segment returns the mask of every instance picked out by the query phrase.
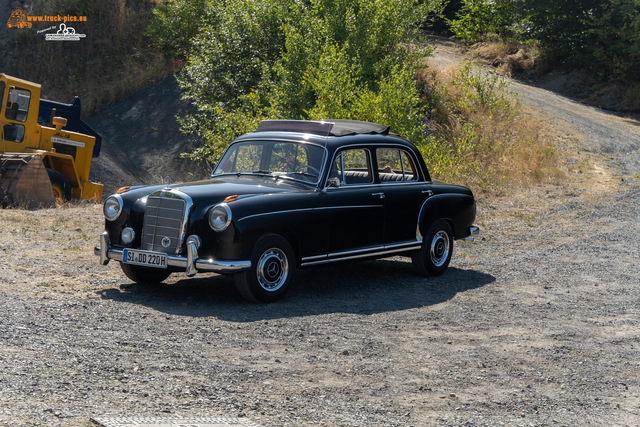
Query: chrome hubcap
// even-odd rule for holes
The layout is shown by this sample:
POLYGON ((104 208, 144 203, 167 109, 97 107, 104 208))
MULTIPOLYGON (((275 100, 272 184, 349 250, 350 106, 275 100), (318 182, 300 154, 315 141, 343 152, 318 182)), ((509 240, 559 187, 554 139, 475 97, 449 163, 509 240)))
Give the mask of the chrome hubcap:
POLYGON ((288 276, 289 272, 289 266, 287 258, 284 252, 278 248, 271 248, 262 253, 257 263, 257 277, 260 285, 265 291, 274 292, 281 288, 288 276))
POLYGON ((435 267, 440 267, 445 264, 449 254, 450 248, 450 241, 447 233, 441 230, 436 233, 433 238, 431 243, 430 250, 430 255, 432 263, 435 267))

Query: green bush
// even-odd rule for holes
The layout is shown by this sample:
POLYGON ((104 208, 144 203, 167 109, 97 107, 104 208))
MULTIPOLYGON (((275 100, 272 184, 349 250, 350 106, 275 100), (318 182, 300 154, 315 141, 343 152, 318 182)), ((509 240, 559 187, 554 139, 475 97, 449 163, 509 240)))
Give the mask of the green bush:
POLYGON ((451 30, 461 39, 474 42, 495 34, 505 41, 523 44, 538 43, 548 63, 556 65, 567 65, 590 69, 603 80, 611 78, 628 78, 640 82, 640 0, 586 0, 582 1, 568 0, 524 0, 516 2, 505 0, 464 0, 456 19, 450 21, 451 30))
POLYGON ((502 0, 497 1, 493 0, 462 0, 462 4, 457 14, 456 18, 449 21, 450 28, 457 38, 467 41, 476 42, 490 34, 494 34, 506 39, 512 38, 521 31, 519 23, 515 16, 514 2, 502 0))
POLYGON ((264 118, 313 119, 349 118, 382 122, 414 139, 418 143, 425 138, 419 99, 412 74, 422 59, 431 52, 415 42, 414 26, 441 9, 440 1, 370 0, 312 0, 308 2, 267 0, 224 0, 207 4, 202 28, 192 40, 188 62, 180 81, 186 97, 196 105, 198 112, 181 120, 183 131, 205 142, 191 157, 201 160, 217 158, 233 137, 253 129, 264 118))
POLYGON ((159 4, 154 8, 152 18, 145 34, 150 36, 155 46, 159 47, 164 54, 171 57, 185 56, 189 49, 191 40, 199 31, 203 24, 202 19, 205 15, 206 0, 169 0, 159 4))
MULTIPOLYGON (((432 175, 444 180, 462 183, 486 190, 495 191, 505 182, 518 183, 551 179, 556 180, 558 173, 555 164, 555 154, 552 146, 540 137, 539 124, 525 115, 517 96, 512 95, 508 89, 510 82, 502 77, 488 72, 477 64, 464 61, 453 75, 439 75, 435 72, 424 85, 425 108, 432 121, 433 139, 419 147, 428 163, 432 175)), ((420 79, 427 79, 423 74, 420 79)))

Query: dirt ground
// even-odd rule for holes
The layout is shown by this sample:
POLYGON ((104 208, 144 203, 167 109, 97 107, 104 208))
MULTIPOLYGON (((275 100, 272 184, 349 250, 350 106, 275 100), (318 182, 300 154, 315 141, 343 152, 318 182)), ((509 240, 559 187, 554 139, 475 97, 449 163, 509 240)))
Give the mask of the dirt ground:
MULTIPOLYGON (((565 160, 573 171, 568 181, 555 185, 504 189, 502 197, 477 194, 480 235, 474 243, 456 242, 451 268, 440 278, 416 277, 407 257, 300 270, 293 291, 275 305, 247 304, 234 289, 232 278, 211 274, 191 278, 179 273, 160 286, 131 285, 114 262, 101 267, 92 251, 103 228, 101 205, 83 204, 38 211, 1 210, 0 219, 0 426, 89 426, 91 416, 216 416, 245 417, 265 427, 294 426, 574 426, 579 425, 640 426, 640 227, 640 127, 637 121, 596 110, 577 111, 572 101, 540 88, 530 88, 530 98, 549 113, 540 113, 566 153, 565 160)), ((111 117, 113 129, 125 129, 120 118, 132 110, 153 111, 132 97, 111 117)), ((111 144, 126 154, 127 140, 111 138, 111 144)), ((133 141, 142 129, 128 129, 133 141)))

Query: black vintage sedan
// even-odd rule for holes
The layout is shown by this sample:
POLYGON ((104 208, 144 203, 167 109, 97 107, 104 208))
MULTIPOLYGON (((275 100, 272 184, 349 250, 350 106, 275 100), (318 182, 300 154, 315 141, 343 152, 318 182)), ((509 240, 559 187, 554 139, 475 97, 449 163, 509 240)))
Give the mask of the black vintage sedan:
POLYGON ((348 260, 405 255, 410 257, 418 274, 438 276, 446 270, 451 260, 454 239, 465 239, 479 232, 473 224, 476 211, 473 193, 467 188, 433 180, 418 150, 407 140, 390 132, 387 126, 365 122, 341 120, 323 122, 274 120, 262 122, 256 131, 239 137, 227 149, 208 180, 179 184, 125 188, 108 197, 104 205, 105 229, 95 250, 104 266, 112 259, 118 261, 127 277, 137 283, 160 283, 173 272, 185 272, 189 277, 203 271, 233 275, 241 296, 252 302, 273 302, 281 299, 292 283, 297 268, 348 260))

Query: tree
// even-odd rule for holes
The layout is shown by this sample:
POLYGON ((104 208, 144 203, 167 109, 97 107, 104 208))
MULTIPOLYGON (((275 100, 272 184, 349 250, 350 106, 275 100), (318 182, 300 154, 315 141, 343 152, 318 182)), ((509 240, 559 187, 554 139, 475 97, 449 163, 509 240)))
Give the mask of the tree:
POLYGON ((223 0, 207 4, 202 28, 192 40, 188 63, 180 80, 186 96, 199 109, 197 113, 182 119, 182 130, 203 141, 203 145, 192 156, 200 160, 217 158, 225 146, 236 136, 254 129, 260 120, 268 118, 307 119, 350 118, 383 122, 407 134, 425 137, 413 72, 430 50, 412 42, 417 36, 415 27, 443 8, 439 1, 371 0, 223 0))

